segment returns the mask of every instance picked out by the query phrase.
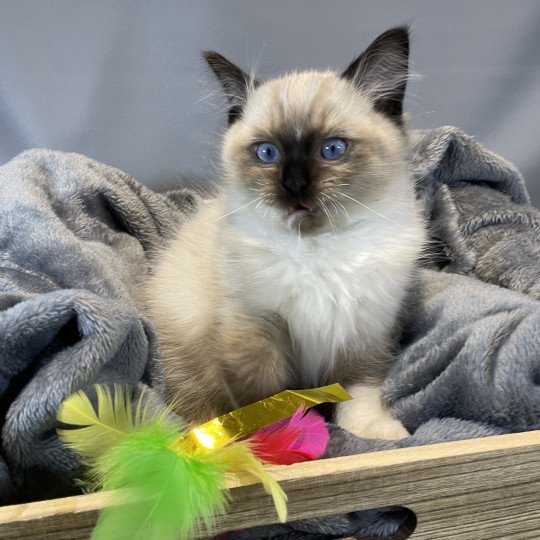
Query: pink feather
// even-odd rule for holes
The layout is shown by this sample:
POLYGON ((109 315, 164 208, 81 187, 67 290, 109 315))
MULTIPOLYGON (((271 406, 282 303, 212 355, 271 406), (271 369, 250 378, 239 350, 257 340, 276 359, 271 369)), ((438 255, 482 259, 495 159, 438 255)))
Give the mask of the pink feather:
POLYGON ((324 418, 314 411, 307 411, 301 406, 294 415, 286 419, 274 423, 253 433, 248 439, 253 452, 261 461, 276 464, 289 464, 317 459, 325 452, 329 439, 329 433, 324 418))

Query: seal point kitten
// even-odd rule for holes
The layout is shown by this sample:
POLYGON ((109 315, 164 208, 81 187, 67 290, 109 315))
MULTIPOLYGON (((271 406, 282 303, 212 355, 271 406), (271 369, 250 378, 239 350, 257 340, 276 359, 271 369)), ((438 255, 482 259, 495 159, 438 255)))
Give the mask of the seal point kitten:
POLYGON ((229 126, 223 138, 221 161, 224 181, 220 196, 202 204, 200 211, 183 225, 169 246, 157 258, 148 293, 148 311, 157 328, 163 352, 168 396, 181 416, 199 422, 288 388, 310 387, 340 381, 356 399, 337 407, 337 423, 363 437, 400 438, 408 434, 382 403, 380 388, 392 362, 391 350, 397 317, 413 277, 425 235, 407 167, 407 137, 403 119, 403 101, 408 74, 409 31, 401 26, 383 33, 344 72, 312 71, 293 73, 265 82, 255 80, 217 52, 204 52, 205 59, 225 90, 229 105, 229 126))

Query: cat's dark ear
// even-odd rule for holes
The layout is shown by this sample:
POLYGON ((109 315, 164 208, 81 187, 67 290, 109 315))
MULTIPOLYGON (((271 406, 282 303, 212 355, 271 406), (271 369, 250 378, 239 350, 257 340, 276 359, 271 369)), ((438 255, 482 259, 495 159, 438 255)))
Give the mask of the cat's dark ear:
POLYGON ((408 76, 409 50, 409 31, 407 27, 402 26, 388 30, 375 39, 367 49, 342 73, 342 77, 352 81, 362 93, 369 95, 372 99, 376 110, 386 115, 397 124, 402 125, 403 119, 403 103, 408 76))
POLYGON ((241 116, 243 108, 249 92, 251 88, 258 86, 259 82, 253 79, 241 69, 219 53, 212 51, 204 51, 203 56, 221 84, 229 102, 228 122, 230 126, 241 116))

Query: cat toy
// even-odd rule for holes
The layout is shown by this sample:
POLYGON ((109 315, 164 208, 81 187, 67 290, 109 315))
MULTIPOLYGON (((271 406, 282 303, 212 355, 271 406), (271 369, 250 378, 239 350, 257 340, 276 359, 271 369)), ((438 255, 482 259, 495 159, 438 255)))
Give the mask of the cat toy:
POLYGON ((58 413, 58 421, 70 427, 58 430, 59 437, 66 445, 80 455, 88 470, 86 488, 93 490, 100 489, 113 492, 111 503, 102 510, 92 536, 93 540, 128 539, 184 539, 199 526, 211 530, 216 516, 225 512, 228 500, 226 485, 228 475, 247 476, 262 483, 265 491, 272 497, 280 522, 287 520, 286 495, 262 464, 288 464, 319 458, 324 452, 330 437, 323 418, 310 408, 321 403, 336 403, 352 398, 338 383, 320 388, 298 391, 288 390, 231 412, 191 429, 168 409, 159 413, 151 412, 143 390, 137 399, 133 401, 133 391, 130 387, 96 385, 97 412, 86 392, 80 391, 68 397, 62 404, 58 413))

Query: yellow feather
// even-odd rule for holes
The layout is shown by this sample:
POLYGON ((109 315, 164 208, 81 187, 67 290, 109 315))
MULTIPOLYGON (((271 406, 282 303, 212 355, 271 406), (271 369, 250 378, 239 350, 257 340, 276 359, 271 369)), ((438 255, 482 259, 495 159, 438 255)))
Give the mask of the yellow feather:
POLYGON ((273 500, 280 522, 284 523, 287 519, 287 496, 279 485, 264 468, 260 461, 256 458, 245 443, 234 443, 217 451, 215 458, 224 462, 227 466, 227 472, 240 476, 248 475, 262 483, 266 493, 272 496, 273 500))
POLYGON ((110 388, 102 385, 95 385, 98 408, 97 414, 89 398, 83 391, 79 391, 67 398, 60 407, 57 417, 60 422, 74 426, 81 426, 76 429, 58 429, 58 435, 63 442, 85 458, 96 459, 114 445, 124 439, 126 435, 134 432, 141 420, 140 415, 142 394, 137 405, 137 413, 134 418, 132 410, 132 389, 115 385, 113 398, 110 388))

